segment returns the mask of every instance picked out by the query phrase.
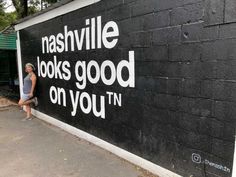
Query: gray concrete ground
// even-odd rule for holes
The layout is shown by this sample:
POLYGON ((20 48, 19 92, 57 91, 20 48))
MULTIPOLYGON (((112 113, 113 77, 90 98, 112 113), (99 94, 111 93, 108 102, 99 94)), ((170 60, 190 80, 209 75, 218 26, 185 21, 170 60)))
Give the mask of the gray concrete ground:
POLYGON ((147 176, 144 172, 133 165, 100 148, 93 145, 72 135, 42 121, 36 118, 29 121, 21 121, 25 116, 24 112, 20 112, 18 107, 12 106, 8 107, 0 107, 0 177, 140 177, 147 176))

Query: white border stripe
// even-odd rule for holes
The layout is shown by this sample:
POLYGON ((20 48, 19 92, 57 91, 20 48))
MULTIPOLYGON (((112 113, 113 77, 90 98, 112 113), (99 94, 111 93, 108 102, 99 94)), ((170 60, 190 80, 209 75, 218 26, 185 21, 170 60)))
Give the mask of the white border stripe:
POLYGON ((109 143, 90 134, 65 123, 45 114, 34 109, 32 109, 32 114, 42 120, 62 129, 67 132, 87 141, 92 143, 126 160, 143 168, 161 177, 181 177, 181 176, 174 173, 157 165, 138 156, 120 148, 109 143))
POLYGON ((233 166, 232 173, 232 177, 236 177, 236 135, 235 137, 235 141, 234 154, 233 166))
POLYGON ((16 25, 15 26, 15 30, 18 31, 20 30, 34 25, 51 19, 56 17, 73 11, 95 3, 101 1, 99 0, 76 0, 69 3, 59 7, 51 10, 40 15, 32 18, 16 25))
POLYGON ((19 31, 17 31, 17 38, 16 42, 17 48, 17 57, 18 71, 19 83, 20 95, 22 95, 23 81, 22 66, 21 53, 20 38, 19 31))

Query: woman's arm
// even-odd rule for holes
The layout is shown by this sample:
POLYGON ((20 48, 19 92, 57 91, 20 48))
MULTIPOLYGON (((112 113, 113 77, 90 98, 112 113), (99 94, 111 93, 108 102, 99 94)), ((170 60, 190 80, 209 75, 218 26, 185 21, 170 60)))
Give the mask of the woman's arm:
POLYGON ((34 90, 36 85, 36 79, 37 79, 35 75, 36 74, 32 74, 31 78, 30 78, 32 82, 32 85, 30 93, 30 97, 33 97, 34 90))

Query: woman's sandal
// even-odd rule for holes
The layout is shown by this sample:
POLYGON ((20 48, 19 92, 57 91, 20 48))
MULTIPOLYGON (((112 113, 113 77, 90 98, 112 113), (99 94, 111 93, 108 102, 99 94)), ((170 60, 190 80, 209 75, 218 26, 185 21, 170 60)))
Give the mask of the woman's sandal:
POLYGON ((28 120, 32 120, 34 118, 32 116, 27 119, 28 120))
POLYGON ((37 97, 34 97, 32 100, 36 108, 37 105, 38 107, 38 101, 37 97))
POLYGON ((34 118, 31 116, 29 117, 25 117, 25 118, 20 121, 23 121, 32 120, 34 118))

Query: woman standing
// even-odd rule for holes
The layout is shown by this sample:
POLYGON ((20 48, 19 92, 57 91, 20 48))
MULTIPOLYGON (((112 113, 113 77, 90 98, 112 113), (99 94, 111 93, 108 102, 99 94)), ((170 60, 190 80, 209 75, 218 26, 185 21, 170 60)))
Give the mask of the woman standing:
POLYGON ((31 109, 30 104, 33 103, 37 106, 38 102, 36 97, 33 98, 35 90, 36 82, 37 79, 35 74, 34 72, 35 68, 33 64, 29 63, 28 62, 25 66, 25 72, 29 74, 24 78, 23 88, 23 92, 21 96, 21 98, 18 103, 19 106, 24 106, 26 107, 26 111, 27 115, 25 119, 23 120, 30 120, 32 119, 31 114, 31 109))

